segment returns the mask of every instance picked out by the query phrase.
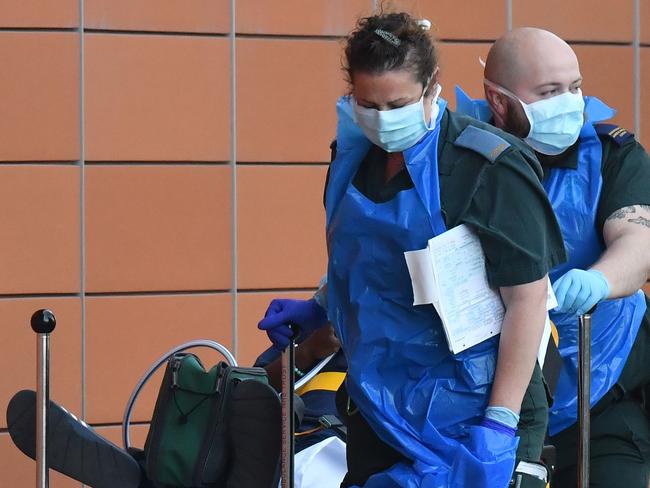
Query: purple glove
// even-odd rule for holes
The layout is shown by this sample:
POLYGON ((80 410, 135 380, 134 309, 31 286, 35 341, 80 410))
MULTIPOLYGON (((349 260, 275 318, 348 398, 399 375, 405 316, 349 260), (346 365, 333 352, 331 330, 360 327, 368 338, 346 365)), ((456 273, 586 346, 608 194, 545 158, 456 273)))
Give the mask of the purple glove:
POLYGON ((497 431, 510 437, 515 437, 516 429, 506 425, 502 423, 492 419, 484 417, 479 425, 497 431))
POLYGON ((275 348, 281 351, 285 349, 294 333, 290 326, 295 325, 299 327, 301 332, 309 333, 327 324, 327 312, 313 299, 307 300, 285 299, 274 299, 270 304, 265 314, 265 318, 258 323, 258 328, 267 332, 268 336, 275 348))
POLYGON ((510 437, 514 437, 520 419, 519 415, 506 407, 500 406, 488 406, 485 411, 484 417, 481 423, 481 426, 497 431, 510 437))

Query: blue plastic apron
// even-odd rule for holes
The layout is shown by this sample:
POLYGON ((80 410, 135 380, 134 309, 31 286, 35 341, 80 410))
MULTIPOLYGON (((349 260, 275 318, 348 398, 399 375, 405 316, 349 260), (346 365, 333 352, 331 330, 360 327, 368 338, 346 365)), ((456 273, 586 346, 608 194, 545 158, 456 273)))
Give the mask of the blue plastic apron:
MULTIPOLYGON (((337 156, 331 167, 327 195, 327 236, 330 259, 328 269, 328 312, 337 329, 348 363, 347 390, 361 413, 379 436, 413 462, 398 464, 385 472, 372 476, 364 486, 368 488, 412 487, 440 488, 483 487, 498 488, 507 486, 512 474, 518 440, 478 425, 488 401, 495 370, 498 338, 493 338, 457 355, 450 353, 440 321, 432 306, 414 306, 410 279, 403 252, 426 247, 428 239, 446 231, 441 211, 437 164, 438 123, 414 146, 404 152, 406 166, 415 188, 399 192, 390 202, 373 203, 352 186, 352 180, 370 145, 353 121, 349 100, 343 97, 338 104, 337 156)), ((440 101, 440 120, 447 102, 440 101)))
MULTIPOLYGON (((552 283, 572 268, 587 269, 596 262, 604 250, 604 244, 596 229, 596 217, 602 184, 602 145, 593 124, 612 118, 616 112, 595 97, 585 97, 586 120, 579 137, 578 168, 553 168, 544 182, 544 186, 560 226, 569 258, 567 262, 554 268, 550 273, 552 283)), ((592 407, 612 388, 619 378, 633 345, 646 309, 646 303, 643 292, 639 291, 628 297, 600 302, 592 316, 591 387, 590 403, 592 407)), ((551 311, 549 315, 559 332, 559 352, 563 359, 563 367, 560 373, 553 406, 550 411, 549 428, 550 435, 555 435, 575 423, 577 419, 578 320, 576 315, 551 311)), ((458 109, 469 115, 489 119, 489 108, 485 100, 472 100, 457 86, 456 91, 458 109)))
MULTIPOLYGON (((571 269, 589 269, 604 251, 604 245, 596 227, 596 217, 602 184, 601 162, 602 158, 602 145, 593 124, 611 117, 615 112, 609 108, 609 113, 603 113, 603 103, 596 99, 585 96, 588 119, 581 131, 577 169, 552 168, 544 185, 560 225, 569 258, 567 262, 553 269, 549 275, 553 282, 571 269)), ((646 309, 646 304, 643 292, 639 291, 630 297, 601 301, 592 316, 591 387, 591 406, 598 402, 618 381, 634 342, 646 309)), ((549 433, 554 435, 575 423, 577 418, 578 321, 576 315, 551 311, 549 315, 559 332, 559 349, 563 362, 549 419, 549 433)))

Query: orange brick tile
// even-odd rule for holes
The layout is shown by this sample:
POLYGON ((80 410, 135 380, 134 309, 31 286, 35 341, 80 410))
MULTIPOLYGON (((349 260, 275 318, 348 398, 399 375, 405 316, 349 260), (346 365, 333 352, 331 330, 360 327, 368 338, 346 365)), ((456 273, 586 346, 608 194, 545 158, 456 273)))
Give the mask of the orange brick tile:
POLYGON ((80 118, 79 99, 80 88, 79 61, 79 35, 74 33, 36 32, 0 32, 0 59, 2 63, 2 71, 0 75, 0 91, 3 95, 0 122, 0 161, 55 161, 64 160, 73 161, 79 159, 79 122, 80 118))
POLYGON ((650 47, 643 47, 641 51, 640 59, 641 63, 641 71, 640 84, 641 88, 640 113, 640 141, 645 145, 646 150, 650 150, 650 92, 645 87, 650 86, 650 47))
MULTIPOLYGON (((238 315, 237 334, 238 338, 237 357, 238 363, 243 366, 252 366, 259 355, 268 348, 271 344, 266 334, 257 328, 257 324, 264 316, 266 310, 271 301, 275 298, 287 298, 308 299, 312 297, 314 293, 308 292, 278 292, 250 293, 239 293, 237 300, 238 315)), ((318 283, 313 284, 316 287, 318 283)))
POLYGON ((357 17, 369 14, 372 7, 372 0, 312 0, 308 2, 301 0, 284 0, 280 2, 261 2, 257 0, 237 0, 236 5, 237 33, 264 34, 320 35, 342 36, 348 33, 353 27, 357 17))
POLYGON ((340 44, 334 41, 311 40, 243 39, 237 42, 237 147, 239 161, 284 162, 329 162, 329 145, 335 134, 336 116, 335 107, 336 99, 346 91, 340 62, 340 44))
POLYGON ((499 0, 466 0, 461 2, 454 0, 437 0, 433 2, 429 0, 395 0, 389 3, 394 7, 390 10, 405 10, 418 18, 427 18, 433 23, 432 32, 435 37, 445 39, 470 39, 493 40, 502 34, 507 29, 506 12, 506 2, 499 0))
POLYGON ((205 290, 226 289, 230 288, 231 266, 231 242, 230 231, 231 209, 230 168, 226 166, 155 165, 151 166, 102 166, 88 166, 86 174, 86 250, 87 290, 91 292, 171 290, 205 290))
MULTIPOLYGON (((153 362, 174 346, 195 339, 214 339, 230 349, 232 340, 232 318, 231 299, 228 294, 107 297, 91 297, 87 299, 87 418, 90 423, 120 423, 125 405, 137 381, 153 362)), ((160 385, 163 367, 159 374, 152 378, 139 399, 133 417, 134 421, 149 421, 160 385)), ((209 351, 200 354, 207 368, 224 358, 209 351)))
POLYGON ((243 289, 263 289, 283 287, 315 287, 326 269, 324 210, 322 200, 326 171, 325 166, 277 166, 238 167, 238 288, 243 289))
POLYGON ((227 161, 230 156, 230 59, 227 39, 181 36, 87 34, 85 50, 86 110, 86 159, 93 161, 227 161))
POLYGON ((483 83, 483 68, 479 62, 479 57, 485 60, 491 44, 487 43, 483 44, 442 43, 439 50, 440 82, 443 88, 441 96, 447 100, 451 109, 455 109, 455 85, 460 85, 464 91, 474 98, 484 98, 483 83))
MULTIPOLYGON (((0 385, 0 428, 6 428, 6 418, 5 414, 8 403, 15 393, 24 389, 36 390, 36 335, 30 327, 30 320, 33 313, 41 308, 49 308, 54 312, 57 319, 57 325, 50 338, 51 361, 50 366, 51 389, 50 398, 77 412, 81 410, 81 304, 79 298, 40 298, 36 299, 0 299, 0 315, 4 323, 0 330, 0 370, 6 372, 0 385)), ((0 478, 3 470, 0 466, 0 478)), ((0 486, 11 486, 3 483, 0 486)))
MULTIPOLYGON (((15 447, 8 433, 0 433, 0 486, 4 487, 19 488, 36 486, 36 463, 25 455, 15 447)), ((49 487, 54 488, 81 488, 81 484, 50 469, 49 487)))
POLYGON ((108 30, 134 30, 179 32, 227 33, 230 29, 230 0, 187 0, 180 2, 176 0, 140 0, 136 2, 129 0, 85 0, 84 18, 86 28, 108 30))
POLYGON ((65 28, 74 28, 79 26, 79 4, 78 0, 2 0, 0 11, 0 26, 5 27, 28 28, 34 27, 65 28))
POLYGON ((633 51, 631 47, 617 46, 595 46, 579 45, 572 46, 576 53, 580 63, 580 68, 584 79, 583 84, 583 93, 587 95, 596 96, 618 111, 612 123, 617 123, 630 130, 634 130, 633 71, 633 51))
POLYGON ((3 237, 0 241, 0 293, 12 294, 27 293, 78 293, 80 284, 80 168, 72 166, 1 165, 0 170, 0 216, 3 237))
POLYGON ((640 1, 640 38, 641 42, 646 45, 650 45, 650 4, 646 1, 640 1))
POLYGON ((527 0, 513 0, 513 27, 532 26, 547 29, 568 40, 623 41, 631 41, 633 37, 633 10, 634 0, 547 0, 543 2, 531 2, 527 0))

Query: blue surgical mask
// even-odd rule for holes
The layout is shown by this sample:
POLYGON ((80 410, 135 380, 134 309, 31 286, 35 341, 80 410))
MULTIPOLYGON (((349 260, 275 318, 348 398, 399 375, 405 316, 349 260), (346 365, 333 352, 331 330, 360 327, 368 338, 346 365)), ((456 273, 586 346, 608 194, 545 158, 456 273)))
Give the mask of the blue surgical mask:
POLYGON ((524 139, 532 149, 540 153, 548 155, 556 155, 563 152, 577 141, 584 122, 584 110, 585 104, 580 88, 575 92, 566 92, 553 97, 526 104, 513 93, 503 87, 485 79, 486 84, 493 87, 508 96, 520 102, 530 124, 530 132, 524 139))
POLYGON ((395 109, 381 111, 360 106, 353 98, 353 106, 355 121, 369 140, 386 151, 391 153, 404 151, 419 142, 428 131, 434 129, 439 110, 437 100, 441 90, 441 86, 437 84, 431 107, 431 122, 428 127, 425 120, 424 93, 417 102, 395 109))

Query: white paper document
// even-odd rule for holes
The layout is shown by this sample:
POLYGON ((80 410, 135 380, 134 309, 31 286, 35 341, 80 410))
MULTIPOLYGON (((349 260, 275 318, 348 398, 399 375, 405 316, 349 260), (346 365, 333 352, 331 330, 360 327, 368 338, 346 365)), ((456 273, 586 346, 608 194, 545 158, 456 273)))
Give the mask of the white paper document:
MULTIPOLYGON (((474 232, 466 225, 461 225, 429 240, 426 249, 404 252, 411 279, 414 296, 414 305, 433 304, 441 319, 450 350, 456 354, 500 333, 505 311, 500 294, 489 286, 485 266, 485 257, 478 238, 474 232)), ((549 335, 545 332, 546 342, 549 335)), ((550 294, 552 297, 552 290, 549 285, 550 294)))
MULTIPOLYGON (((541 367, 543 367, 547 350, 547 346, 552 334, 551 322, 547 313, 543 334, 538 353, 538 361, 541 367)), ((546 307, 548 311, 558 306, 558 303, 555 295, 553 291, 550 278, 547 283, 547 300, 546 307)))

